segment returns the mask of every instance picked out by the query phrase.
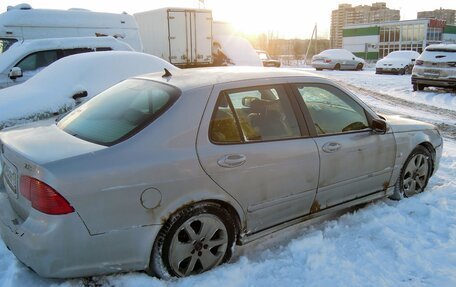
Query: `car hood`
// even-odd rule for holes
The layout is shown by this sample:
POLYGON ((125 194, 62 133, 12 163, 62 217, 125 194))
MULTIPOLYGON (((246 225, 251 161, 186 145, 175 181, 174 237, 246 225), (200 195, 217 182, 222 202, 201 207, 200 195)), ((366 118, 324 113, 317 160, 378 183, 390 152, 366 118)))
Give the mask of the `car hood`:
POLYGON ((407 65, 409 62, 405 59, 381 59, 383 60, 379 60, 376 65, 378 67, 380 67, 385 64, 390 64, 393 66, 397 67, 402 65, 403 66, 407 65))
POLYGON ((386 120, 388 124, 394 133, 424 130, 435 129, 437 128, 434 125, 427 123, 407 118, 397 115, 382 115, 386 120))
POLYGON ((20 154, 32 162, 39 164, 44 164, 58 160, 72 157, 83 154, 97 151, 107 147, 82 140, 63 131, 54 123, 43 125, 43 122, 41 125, 35 124, 26 125, 15 128, 3 130, 0 134, 0 141, 4 143, 6 147, 20 154))

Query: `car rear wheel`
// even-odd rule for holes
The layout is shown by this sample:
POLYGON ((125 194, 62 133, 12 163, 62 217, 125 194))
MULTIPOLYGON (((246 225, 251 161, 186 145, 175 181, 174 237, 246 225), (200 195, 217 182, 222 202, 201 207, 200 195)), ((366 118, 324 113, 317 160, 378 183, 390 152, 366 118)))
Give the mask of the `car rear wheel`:
POLYGON ((316 68, 317 71, 322 71, 324 69, 320 68, 316 68))
POLYGON ((159 233, 156 239, 147 272, 161 278, 178 277, 182 277, 201 273, 211 269, 216 266, 229 260, 231 256, 232 248, 235 242, 236 230, 235 224, 229 212, 220 205, 213 203, 203 203, 183 209, 174 214, 163 227, 159 233))
POLYGON ((429 178, 431 174, 432 166, 432 161, 430 153, 427 149, 421 146, 419 146, 414 149, 405 162, 395 186, 394 194, 390 198, 395 200, 399 200, 405 197, 409 197, 422 192, 425 188, 428 182, 429 178))
POLYGON ((338 63, 334 66, 334 70, 340 70, 341 67, 339 63, 338 63))
POLYGON ((359 63, 356 68, 356 70, 360 71, 361 70, 363 69, 363 64, 359 63))

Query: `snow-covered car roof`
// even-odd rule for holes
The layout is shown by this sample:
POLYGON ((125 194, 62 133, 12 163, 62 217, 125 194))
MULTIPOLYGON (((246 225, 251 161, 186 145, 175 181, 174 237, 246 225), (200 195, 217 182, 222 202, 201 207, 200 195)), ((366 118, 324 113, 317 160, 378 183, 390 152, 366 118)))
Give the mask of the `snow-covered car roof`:
POLYGON ((323 51, 318 55, 322 56, 326 56, 339 57, 347 57, 347 56, 351 57, 355 56, 349 51, 344 49, 329 49, 323 51))
POLYGON ((3 71, 11 66, 13 62, 24 56, 36 51, 43 51, 51 49, 53 50, 60 49, 87 48, 106 47, 110 47, 114 50, 129 51, 133 51, 132 47, 126 43, 118 40, 110 36, 104 37, 79 37, 57 38, 35 39, 15 42, 6 52, 0 54, 0 71, 3 71))
POLYGON ((385 58, 395 58, 419 56, 420 54, 418 52, 414 51, 407 51, 404 50, 400 51, 395 51, 388 54, 385 58))
POLYGON ((0 90, 0 126, 9 120, 29 117, 38 113, 46 113, 58 111, 62 107, 74 104, 73 95, 80 92, 87 91, 87 98, 92 97, 111 86, 127 78, 147 73, 162 71, 166 68, 171 71, 179 69, 169 63, 157 57, 143 53, 122 51, 108 51, 104 52, 86 53, 65 57, 51 64, 25 83, 15 86, 0 90))

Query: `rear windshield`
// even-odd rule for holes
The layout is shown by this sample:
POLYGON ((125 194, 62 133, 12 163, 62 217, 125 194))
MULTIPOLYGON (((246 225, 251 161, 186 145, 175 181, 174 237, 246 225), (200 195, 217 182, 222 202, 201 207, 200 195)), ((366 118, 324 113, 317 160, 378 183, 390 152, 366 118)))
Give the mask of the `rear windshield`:
POLYGON ((131 79, 122 82, 101 93, 72 112, 62 119, 58 124, 61 129, 74 136, 90 142, 109 146, 118 143, 135 134, 150 123, 164 112, 176 101, 180 94, 180 90, 174 87, 161 83, 145 80, 135 79, 131 79))

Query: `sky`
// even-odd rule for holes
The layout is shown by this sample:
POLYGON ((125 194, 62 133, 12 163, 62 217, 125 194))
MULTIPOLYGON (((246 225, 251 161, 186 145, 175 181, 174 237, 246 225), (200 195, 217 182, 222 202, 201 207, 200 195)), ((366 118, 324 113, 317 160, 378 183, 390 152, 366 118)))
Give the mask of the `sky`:
MULTIPOLYGON (((386 2, 388 8, 401 10, 401 20, 415 19, 417 12, 437 9, 441 7, 447 9, 456 9, 456 0, 391 0, 377 1, 355 0, 224 0, 205 0, 203 5, 199 0, 130 0, 126 1, 110 0, 67 0, 63 1, 39 0, 25 0, 34 8, 62 9, 77 8, 82 8, 94 11, 120 13, 124 11, 131 14, 163 7, 188 7, 193 8, 204 7, 212 10, 214 20, 231 22, 239 31, 249 34, 260 33, 272 33, 282 38, 310 38, 315 24, 317 24, 318 38, 329 38, 329 30, 332 10, 337 9, 338 4, 345 3, 356 5, 370 5, 374 2, 386 2)), ((21 4, 24 0, 9 0, 0 2, 0 12, 6 11, 6 6, 21 4)))

